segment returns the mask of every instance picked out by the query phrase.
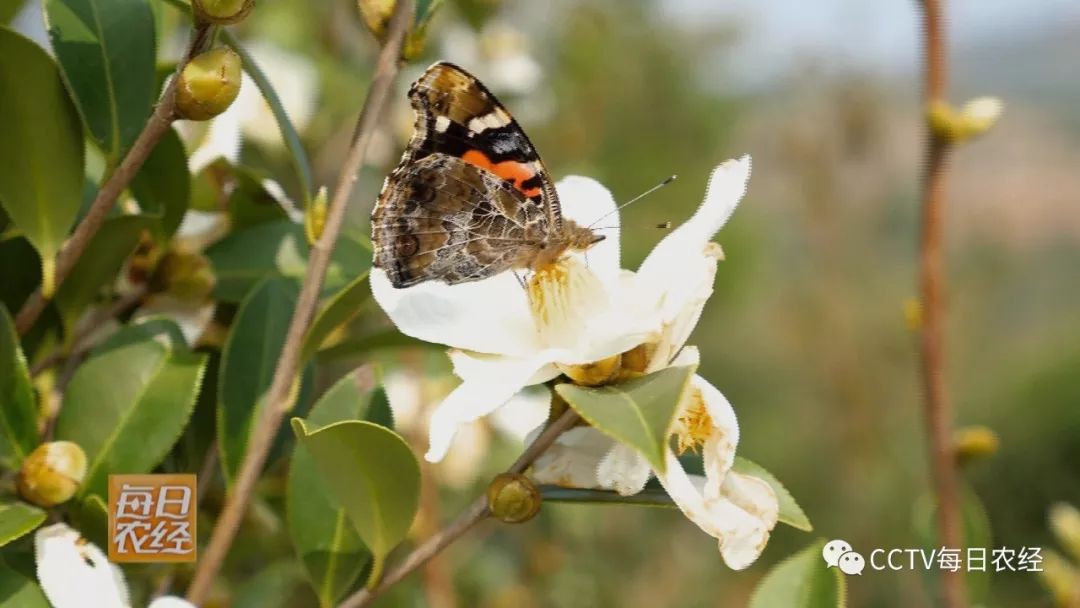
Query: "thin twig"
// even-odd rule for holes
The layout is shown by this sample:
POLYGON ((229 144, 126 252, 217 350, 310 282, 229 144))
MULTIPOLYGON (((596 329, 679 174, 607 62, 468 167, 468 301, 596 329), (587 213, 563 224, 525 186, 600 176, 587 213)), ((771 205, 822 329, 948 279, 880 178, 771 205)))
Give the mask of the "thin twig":
POLYGON ((197 605, 205 601, 211 585, 234 539, 276 434, 293 401, 293 386, 297 378, 302 344, 315 310, 331 256, 338 238, 349 198, 363 162, 378 120, 398 71, 401 47, 413 10, 413 0, 398 0, 388 27, 388 35, 378 58, 373 80, 359 117, 351 146, 340 174, 322 234, 311 250, 308 269, 287 333, 285 344, 277 363, 263 414, 256 424, 247 447, 235 484, 229 493, 208 544, 202 555, 187 594, 187 600, 197 605))
MULTIPOLYGON (((450 544, 488 516, 489 512, 486 497, 482 496, 476 500, 449 525, 417 547, 394 568, 388 572, 374 589, 361 589, 342 602, 337 608, 360 608, 369 604, 385 591, 422 566, 450 544)), ((530 444, 506 472, 517 474, 523 473, 561 434, 575 425, 581 419, 572 408, 568 408, 556 420, 546 427, 542 433, 530 444)))
MULTIPOLYGON (((200 50, 207 39, 210 25, 198 22, 193 28, 188 47, 183 60, 178 63, 176 72, 162 94, 152 114, 138 137, 120 164, 99 190, 86 214, 57 254, 54 281, 54 290, 59 288, 102 225, 117 199, 134 177, 163 136, 167 133, 176 117, 175 112, 177 75, 190 58, 200 50)), ((19 311, 15 319, 16 331, 23 336, 34 324, 46 307, 47 301, 40 288, 28 298, 19 311)))
MULTIPOLYGON (((953 416, 947 394, 944 366, 944 296, 943 225, 947 164, 952 146, 951 142, 935 130, 929 118, 930 107, 946 101, 948 80, 945 32, 942 11, 944 0, 923 0, 924 66, 924 108, 927 113, 925 161, 922 189, 922 210, 920 260, 920 294, 923 311, 923 323, 920 338, 925 414, 937 503, 937 525, 942 545, 959 549, 963 541, 961 537, 958 480, 950 437, 953 416)), ((959 608, 967 605, 963 573, 943 570, 941 574, 941 595, 948 608, 959 608)))

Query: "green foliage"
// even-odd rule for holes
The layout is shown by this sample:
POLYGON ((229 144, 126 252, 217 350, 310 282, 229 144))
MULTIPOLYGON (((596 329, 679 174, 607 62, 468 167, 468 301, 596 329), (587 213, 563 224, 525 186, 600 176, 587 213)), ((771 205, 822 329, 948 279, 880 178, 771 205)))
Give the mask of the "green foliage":
POLYGON ((85 253, 75 264, 68 278, 57 291, 55 302, 69 334, 79 317, 94 300, 103 286, 111 284, 126 259, 139 243, 140 235, 157 224, 154 218, 143 216, 118 216, 106 220, 99 232, 90 243, 85 253))
MULTIPOLYGON (((45 511, 37 507, 21 501, 10 499, 0 499, 0 547, 31 532, 44 522, 47 515, 45 511)), ((0 594, 0 599, 4 598, 0 594)))
POLYGON ((370 285, 368 281, 368 272, 363 272, 333 296, 317 313, 305 337, 301 357, 302 361, 308 361, 317 351, 330 334, 344 324, 356 314, 361 306, 371 299, 370 285))
POLYGON ((736 472, 760 478, 770 485, 776 494, 779 502, 779 521, 800 530, 808 532, 812 531, 813 527, 808 518, 786 487, 768 471, 759 465, 749 460, 737 456, 733 465, 732 470, 736 472))
MULTIPOLYGON (((989 552, 993 545, 992 531, 989 518, 979 496, 965 483, 961 489, 960 513, 962 528, 961 547, 970 547, 986 548, 988 564, 991 557, 989 552)), ((924 494, 916 498, 912 511, 912 524, 918 542, 928 551, 940 549, 942 544, 937 533, 937 521, 934 495, 924 494)), ((990 567, 985 570, 964 570, 964 576, 969 598, 976 605, 985 604, 990 598, 990 567)), ((924 573, 929 586, 935 594, 940 586, 940 571, 935 568, 924 573)))
POLYGON ((19 608, 49 608, 50 604, 36 583, 30 579, 0 563, 0 598, 5 606, 15 606, 19 608))
POLYGON ((270 277, 255 287, 241 305, 222 354, 219 375, 219 390, 217 416, 217 436, 222 468, 227 481, 231 483, 240 466, 253 426, 265 409, 265 395, 271 384, 277 360, 282 347, 297 298, 297 287, 294 281, 281 277, 270 277))
POLYGON ((12 321, 4 308, 0 306, 0 466, 14 470, 38 443, 37 416, 35 400, 25 358, 18 343, 18 338, 12 321))
POLYGON ((120 330, 112 343, 107 343, 78 369, 66 391, 56 430, 56 438, 75 442, 85 450, 88 460, 87 477, 80 494, 106 495, 108 473, 143 473, 151 471, 162 459, 179 437, 192 411, 206 362, 206 355, 189 352, 186 345, 164 330, 151 335, 139 324, 120 330))
MULTIPOLYGON (((309 249, 302 226, 287 220, 257 223, 232 234, 208 249, 206 253, 212 264, 218 281, 213 292, 218 299, 231 302, 239 302, 256 283, 268 276, 301 277, 305 271, 309 249)), ((336 247, 323 289, 324 293, 333 293, 370 267, 371 253, 354 241, 343 239, 336 247)))
POLYGON ((10 219, 39 252, 43 266, 44 292, 52 294, 54 259, 80 206, 83 183, 83 137, 77 114, 65 90, 57 67, 45 52, 31 41, 0 26, 0 90, 5 92, 0 98, 0 133, 4 133, 4 145, 0 147, 0 202, 10 219))
POLYGON ((131 182, 131 189, 143 213, 160 218, 160 234, 166 239, 175 233, 188 207, 191 195, 191 175, 188 169, 187 157, 183 144, 175 130, 170 129, 154 149, 131 182))
POLYGON ((749 604, 750 608, 844 608, 846 600, 846 585, 845 576, 837 567, 827 568, 821 556, 825 541, 821 540, 778 564, 768 572, 758 585, 749 604))
MULTIPOLYGON (((288 524, 292 540, 321 606, 334 606, 369 566, 371 555, 348 518, 346 510, 327 487, 309 450, 298 447, 294 451, 288 478, 287 503, 288 524)), ((388 427, 393 427, 383 390, 372 390, 361 386, 362 379, 354 371, 342 378, 317 401, 306 419, 308 429, 313 432, 333 423, 349 420, 365 420, 388 427)))
POLYGON ((666 369, 616 385, 593 388, 588 388, 567 384, 556 385, 555 389, 561 397, 594 427, 613 438, 638 450, 656 471, 664 471, 669 432, 676 410, 694 372, 693 365, 666 369))
POLYGON ((148 0, 44 0, 44 9, 51 42, 64 76, 88 131, 103 150, 111 166, 115 166, 140 133, 151 111, 156 91, 155 59, 156 53, 154 18, 148 0))
POLYGON ((373 557, 368 586, 378 583, 386 555, 404 539, 418 508, 420 485, 419 464, 406 442, 398 435, 385 427, 369 422, 356 420, 336 422, 310 432, 301 418, 292 418, 293 429, 305 449, 310 453, 324 484, 343 507, 373 557))

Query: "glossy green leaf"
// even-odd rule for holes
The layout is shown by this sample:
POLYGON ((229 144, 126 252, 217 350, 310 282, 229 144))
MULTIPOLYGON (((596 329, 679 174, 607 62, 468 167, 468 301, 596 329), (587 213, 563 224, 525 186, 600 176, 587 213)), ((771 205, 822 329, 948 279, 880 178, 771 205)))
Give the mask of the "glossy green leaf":
POLYGON ((240 55, 243 65, 243 69, 255 83, 271 111, 279 128, 285 146, 289 153, 289 159, 296 173, 297 180, 303 193, 305 209, 314 193, 312 173, 309 160, 299 136, 275 90, 264 73, 244 46, 227 30, 222 30, 223 41, 240 55))
MULTIPOLYGON (((987 559, 990 560, 989 552, 993 542, 991 524, 983 503, 971 487, 965 484, 961 488, 960 496, 961 500, 962 546, 967 547, 978 547, 987 548, 987 559)), ((913 528, 920 543, 927 551, 940 549, 942 542, 938 540, 935 501, 933 494, 925 493, 916 499, 912 510, 913 528)), ((984 604, 989 599, 991 578, 988 570, 969 570, 964 573, 969 597, 974 604, 984 604)), ((940 585, 940 570, 934 569, 923 574, 935 594, 940 585)))
POLYGON ((836 567, 827 567, 822 557, 822 550, 826 541, 821 540, 774 566, 760 581, 751 598, 749 608, 844 608, 846 600, 846 586, 845 575, 836 567))
POLYGON ((155 58, 156 51, 154 18, 148 0, 44 0, 45 18, 52 45, 64 76, 88 131, 105 152, 112 165, 116 165, 144 127, 156 96, 155 58))
POLYGON ((25 358, 20 347, 17 333, 6 309, 0 306, 0 468, 15 470, 24 458, 39 443, 36 402, 25 358))
POLYGON ((420 472, 418 462, 406 443, 400 436, 385 427, 366 421, 349 421, 337 422, 310 432, 301 418, 292 418, 293 429, 303 446, 310 454, 325 486, 345 509, 351 521, 372 554, 372 565, 368 586, 379 580, 386 555, 404 539, 417 511, 420 487, 420 472))
POLYGON ((777 496, 779 503, 779 521, 800 530, 808 532, 813 530, 813 526, 804 512, 784 485, 768 471, 759 465, 749 460, 736 456, 732 469, 736 472, 760 478, 771 486, 777 496))
MULTIPOLYGON (((298 604, 295 592, 304 584, 303 573, 294 560, 282 560, 260 568, 251 576, 237 586, 231 598, 230 608, 292 608, 298 604)), ((301 605, 309 605, 305 600, 301 605)), ((310 597, 305 595, 304 600, 310 597)))
POLYGON ((103 498, 96 494, 90 494, 79 499, 75 499, 67 504, 67 512, 73 526, 79 531, 82 536, 97 546, 105 548, 109 540, 108 529, 108 509, 103 498))
POLYGON ((557 385, 555 389, 561 397, 594 427, 609 436, 638 450, 657 471, 665 470, 665 453, 668 443, 669 431, 678 405, 689 384, 695 366, 669 368, 616 385, 589 388, 568 384, 557 385))
MULTIPOLYGON (((370 562, 371 556, 356 530, 349 521, 345 510, 326 487, 309 452, 299 447, 294 451, 289 474, 287 500, 288 523, 292 540, 321 606, 334 606, 352 586, 370 562)), ((315 431, 334 422, 363 419, 386 426, 392 425, 384 392, 362 387, 358 372, 352 372, 340 380, 317 401, 306 419, 308 431, 315 431)))
POLYGON ((308 361, 318 350, 322 344, 331 333, 356 315, 360 307, 371 298, 371 291, 368 279, 368 272, 365 271, 350 282, 330 299, 317 313, 305 337, 302 349, 301 361, 308 361))
POLYGON ((295 281, 280 277, 272 277, 258 284, 241 305, 223 349, 219 374, 219 388, 217 418, 217 435, 221 463, 227 483, 231 483, 240 466, 254 422, 260 418, 265 406, 265 396, 271 385, 276 364, 285 340, 287 330, 296 302, 298 291, 295 281))
MULTIPOLYGON (((234 233, 210 247, 205 253, 213 265, 217 282, 213 293, 219 299, 231 302, 240 301, 255 284, 269 276, 302 277, 306 270, 309 248, 301 225, 284 220, 257 224, 234 233)), ((323 287, 323 294, 336 292, 354 278, 366 272, 370 267, 371 253, 351 239, 342 239, 336 247, 323 287)))
POLYGON ((95 299, 102 287, 113 283, 125 260, 137 246, 142 232, 155 226, 156 220, 150 217, 126 215, 108 219, 90 242, 85 252, 77 261, 68 277, 58 290, 55 297, 56 305, 69 330, 78 318, 95 299))
POLYGON ((0 129, 4 144, 0 148, 0 201, 10 219, 39 252, 43 261, 46 293, 52 293, 54 259, 78 211, 82 197, 84 153, 82 130, 74 107, 65 89, 56 65, 44 50, 31 41, 0 26, 0 92, 0 129))
POLYGON ((47 515, 45 511, 37 507, 15 499, 2 499, 0 503, 0 547, 33 531, 45 520, 47 515))
POLYGON ((170 129, 150 154, 131 182, 131 190, 144 214, 160 217, 160 231, 162 236, 167 239, 175 233, 188 207, 191 196, 191 176, 188 166, 186 153, 182 142, 174 129, 170 129))
POLYGON ((146 473, 159 464, 180 435, 193 409, 206 362, 206 355, 189 352, 184 345, 161 335, 146 336, 139 323, 120 330, 119 334, 134 332, 142 335, 140 339, 124 342, 94 354, 79 367, 66 391, 56 430, 56 438, 76 442, 87 452, 88 464, 86 480, 79 494, 107 495, 107 474, 112 473, 146 473))
POLYGON ((50 608, 50 605, 37 583, 33 580, 24 576, 0 562, 0 605, 21 608, 50 608))

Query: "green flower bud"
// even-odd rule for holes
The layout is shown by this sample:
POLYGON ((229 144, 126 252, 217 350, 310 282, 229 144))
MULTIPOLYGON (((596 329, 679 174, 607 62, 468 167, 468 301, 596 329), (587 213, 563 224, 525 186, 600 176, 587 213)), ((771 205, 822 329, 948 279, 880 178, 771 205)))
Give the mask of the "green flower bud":
POLYGON ((959 463, 965 463, 975 460, 987 459, 998 451, 1000 443, 999 438, 993 430, 984 426, 971 426, 958 429, 953 433, 953 445, 959 463))
POLYGON ((1080 510, 1068 503, 1057 503, 1052 506, 1049 513, 1049 519, 1050 527, 1058 541, 1065 547, 1076 560, 1080 561, 1080 510))
POLYGON ((202 302, 209 296, 216 282, 210 263, 204 256, 197 252, 191 252, 174 248, 162 257, 152 277, 150 285, 152 292, 163 292, 185 301, 202 302))
POLYGON ((222 47, 207 51, 193 58, 181 71, 176 94, 176 104, 179 115, 183 118, 191 120, 207 120, 225 111, 237 97, 241 83, 241 59, 233 50, 222 47))
POLYGON ((205 22, 221 25, 234 24, 244 19, 254 6, 254 0, 192 0, 193 9, 198 19, 205 22))
POLYGON ((486 494, 489 509, 494 517, 506 523, 522 523, 531 519, 539 512, 541 504, 541 497, 539 491, 533 482, 523 475, 508 473, 504 473, 495 477, 489 485, 486 494))
POLYGON ((19 495, 25 500, 41 507, 48 508, 69 500, 76 492, 85 478, 87 466, 86 455, 80 446, 72 442, 64 441, 55 441, 39 445, 24 461, 17 477, 17 487, 19 495))
POLYGON ((321 187, 316 196, 311 202, 305 212, 304 219, 305 234, 309 244, 314 246, 322 234, 325 225, 328 207, 327 204, 327 196, 326 187, 321 187))

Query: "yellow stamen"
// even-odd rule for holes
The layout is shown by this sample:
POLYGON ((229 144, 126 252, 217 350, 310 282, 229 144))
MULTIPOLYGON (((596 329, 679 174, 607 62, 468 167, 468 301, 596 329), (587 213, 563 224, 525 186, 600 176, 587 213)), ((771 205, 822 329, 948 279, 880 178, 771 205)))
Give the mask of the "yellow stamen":
POLYGON ((542 340, 549 346, 559 346, 575 343, 586 330, 587 314, 590 308, 604 304, 606 296, 603 286, 595 275, 581 262, 573 258, 563 258, 553 263, 539 268, 529 280, 528 293, 531 312, 542 340))
POLYGON ((713 433, 714 425, 705 405, 700 389, 692 388, 689 396, 690 402, 675 422, 675 432, 677 439, 677 450, 680 455, 689 450, 696 452, 713 433))

